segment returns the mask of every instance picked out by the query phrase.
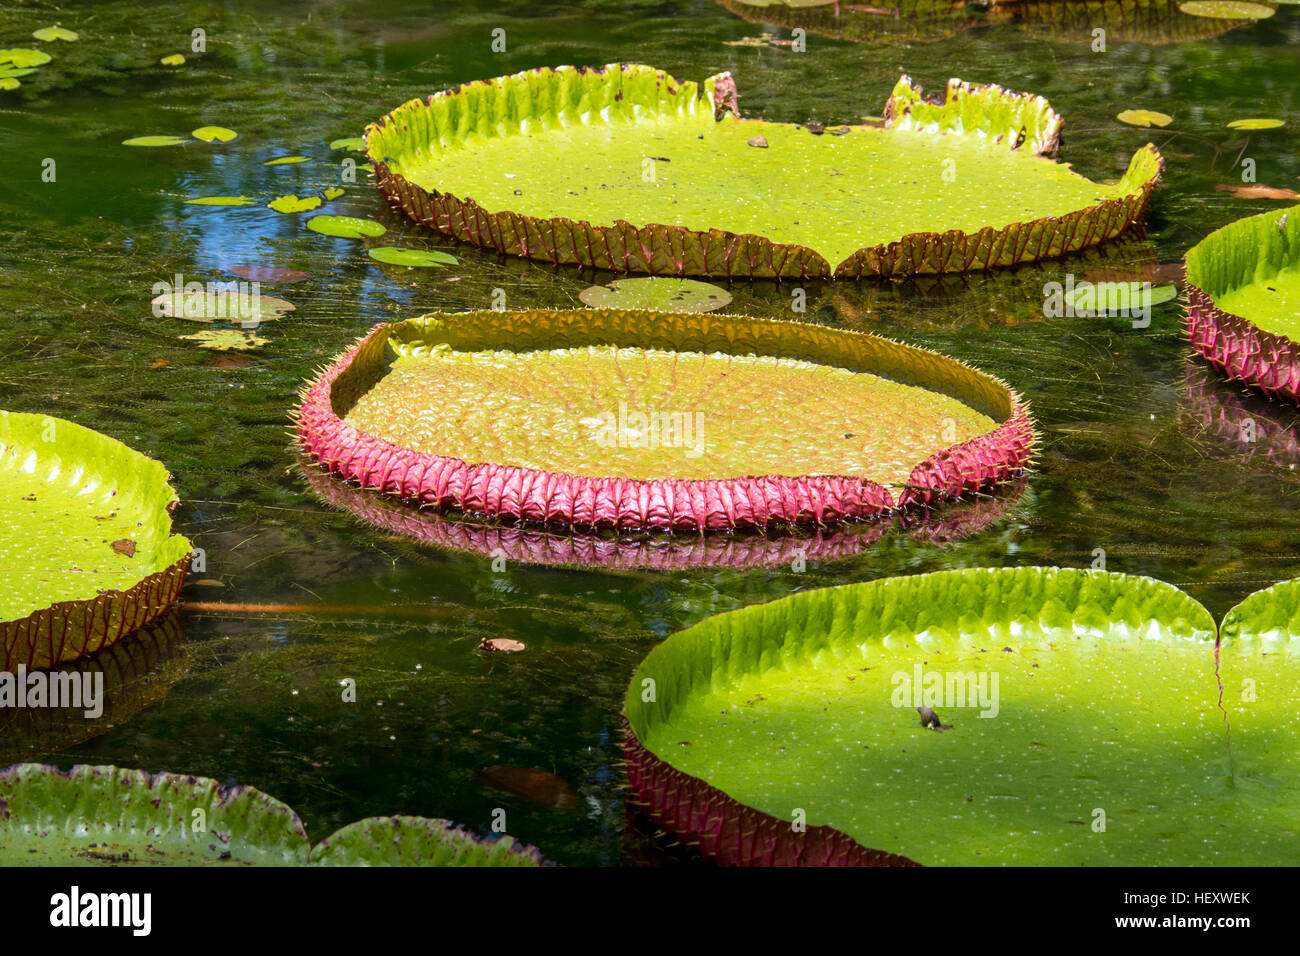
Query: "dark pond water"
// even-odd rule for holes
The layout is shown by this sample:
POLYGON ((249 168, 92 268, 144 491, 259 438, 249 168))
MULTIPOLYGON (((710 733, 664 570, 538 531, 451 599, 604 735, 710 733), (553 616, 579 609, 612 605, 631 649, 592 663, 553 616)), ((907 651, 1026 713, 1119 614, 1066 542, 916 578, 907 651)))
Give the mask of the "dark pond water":
MULTIPOLYGON (((54 734, 22 756, 193 773, 259 786, 297 809, 314 839, 363 816, 398 813, 446 817, 486 832, 494 808, 506 807, 510 832, 566 865, 692 861, 629 829, 620 768, 620 701, 633 666, 666 634, 714 613, 821 586, 952 567, 1030 564, 1088 565, 1103 548, 1108 569, 1154 575, 1186 589, 1219 615, 1248 593, 1300 571, 1300 424, 1292 411, 1223 383, 1187 355, 1177 302, 1158 308, 1146 330, 1121 319, 1044 318, 1043 285, 1064 275, 1153 274, 1213 228, 1279 203, 1239 198, 1214 187, 1240 181, 1241 159, 1255 159, 1259 183, 1300 188, 1300 7, 1204 40, 1130 43, 1116 26, 1104 53, 1093 52, 1087 31, 1006 23, 957 31, 948 39, 873 45, 810 35, 807 50, 728 43, 788 30, 747 22, 712 1, 232 3, 182 3, 6 4, 0 15, 0 46, 27 45, 32 30, 58 21, 82 33, 18 90, 0 93, 0 407, 68 417, 165 461, 182 499, 176 525, 206 552, 207 568, 186 586, 185 639, 160 686, 140 692, 111 731, 71 746, 54 734), (628 571, 532 567, 430 548, 371 528, 317 500, 298 467, 287 418, 301 382, 373 323, 430 311, 485 308, 495 287, 514 305, 569 306, 598 276, 454 247, 393 215, 362 174, 347 183, 343 152, 327 146, 408 99, 460 82, 544 65, 646 61, 687 79, 732 70, 749 116, 839 123, 875 115, 902 71, 935 90, 951 75, 1043 93, 1068 121, 1061 156, 1091 178, 1118 178, 1134 150, 1151 138, 1170 162, 1145 232, 1069 261, 948 281, 808 286, 809 318, 947 351, 1010 381, 1029 400, 1043 431, 1037 471, 984 532, 946 544, 893 529, 855 557, 757 570, 628 571), (153 284, 173 276, 221 281, 246 264, 302 270, 305 281, 262 286, 298 309, 260 332, 272 342, 245 367, 231 367, 179 337, 197 327, 150 314, 153 284), (380 219, 407 246, 453 249, 462 265, 439 270, 397 270, 369 261, 360 242, 326 238, 265 207, 207 208, 182 203, 204 193, 272 197, 332 185, 347 189, 330 211, 380 219), (477 774, 489 766, 538 768, 560 776, 577 795, 558 808, 486 787, 477 774), (205 123, 238 129, 234 144, 131 150, 124 138, 186 132, 205 123), (1136 130, 1113 120, 1126 108, 1157 108, 1175 117, 1168 129, 1136 130), (1242 135, 1224 124, 1247 115, 1290 119, 1282 130, 1242 135), (487 636, 525 641, 524 654, 484 655, 474 649, 487 636), (1259 422, 1259 441, 1243 445, 1236 424, 1247 416, 1259 422), (359 703, 340 701, 339 680, 357 679, 359 703), (280 606, 257 615, 221 606, 238 603, 280 606), (264 166, 287 153, 310 156, 307 164, 264 166), (506 30, 507 52, 492 52, 492 30, 506 30), (192 30, 205 30, 207 52, 191 52, 192 30), (157 65, 176 51, 188 56, 183 68, 157 65), (55 160, 56 181, 43 181, 44 159, 55 160)), ((735 311, 790 317, 789 286, 735 284, 735 311)))

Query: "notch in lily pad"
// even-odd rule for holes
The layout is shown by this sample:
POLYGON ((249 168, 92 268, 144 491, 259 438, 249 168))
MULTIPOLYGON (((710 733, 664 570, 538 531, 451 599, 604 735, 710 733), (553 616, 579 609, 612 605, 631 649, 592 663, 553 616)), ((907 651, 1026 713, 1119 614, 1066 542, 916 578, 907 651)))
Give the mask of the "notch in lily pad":
POLYGON ((368 248, 368 255, 376 261, 390 265, 410 267, 433 267, 458 264, 459 260, 454 256, 444 252, 384 246, 368 248))
POLYGON ((309 229, 320 234, 340 238, 358 239, 365 237, 373 238, 384 235, 387 230, 383 225, 372 220, 354 217, 330 215, 319 215, 308 220, 306 224, 309 229))
POLYGON ((702 281, 669 277, 641 277, 615 280, 605 285, 588 287, 579 294, 580 301, 591 307, 678 312, 710 312, 727 306, 733 299, 731 293, 721 287, 702 281))

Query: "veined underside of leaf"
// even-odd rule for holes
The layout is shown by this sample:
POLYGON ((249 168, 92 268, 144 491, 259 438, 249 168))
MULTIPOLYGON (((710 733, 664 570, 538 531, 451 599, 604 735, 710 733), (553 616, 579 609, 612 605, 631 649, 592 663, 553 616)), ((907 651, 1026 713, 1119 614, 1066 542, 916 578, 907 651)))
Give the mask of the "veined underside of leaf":
POLYGON ((459 238, 509 254, 625 272, 685 275, 806 276, 931 273, 972 270, 1059 255, 1112 238, 1140 217, 1163 163, 1153 146, 1139 150, 1118 185, 1098 185, 1043 156, 1057 147, 1061 121, 1043 98, 951 81, 943 105, 928 104, 904 76, 886 105, 886 128, 851 127, 842 135, 815 135, 803 126, 738 119, 734 83, 728 74, 686 84, 650 67, 610 65, 601 70, 544 69, 472 84, 404 105, 367 130, 367 147, 382 191, 416 221, 459 238), (518 157, 543 148, 554 161, 542 167, 520 163, 518 157), (747 145, 758 133, 769 143, 762 152, 747 145))

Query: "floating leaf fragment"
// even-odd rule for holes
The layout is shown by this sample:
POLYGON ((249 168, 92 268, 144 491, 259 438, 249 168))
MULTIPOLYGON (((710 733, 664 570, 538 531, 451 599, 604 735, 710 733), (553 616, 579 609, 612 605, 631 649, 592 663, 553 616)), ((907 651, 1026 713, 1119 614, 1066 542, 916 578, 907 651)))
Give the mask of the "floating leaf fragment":
POLYGON ((220 352, 253 350, 269 344, 269 340, 241 330, 225 329, 221 330, 203 330, 196 333, 179 336, 179 338, 196 342, 199 347, 220 352))
POLYGON ((1265 118, 1252 118, 1232 121, 1227 124, 1227 128, 1238 130, 1246 130, 1250 131, 1275 129, 1286 125, 1284 120, 1265 118))
POLYGON ((295 164, 309 161, 310 157, 299 155, 293 155, 276 158, 266 161, 263 165, 273 166, 295 164))
POLYGON ((326 201, 331 201, 345 194, 345 190, 341 187, 326 187, 324 190, 324 197, 326 201))
POLYGON ((732 295, 726 290, 710 283, 694 280, 663 277, 651 277, 615 280, 606 285, 589 287, 579 294, 580 301, 589 306, 600 308, 639 309, 678 312, 711 312, 732 303, 732 295))
POLYGON ((73 42, 79 40, 79 35, 74 32, 58 26, 52 26, 35 30, 32 34, 34 38, 45 42, 58 41, 73 42))
POLYGON ((148 135, 132 138, 122 141, 122 145, 136 147, 164 147, 188 144, 191 140, 187 137, 164 135, 148 135))
POLYGON ((377 261, 391 265, 411 267, 433 267, 458 263, 459 259, 447 253, 385 246, 369 248, 368 255, 377 261))
POLYGON ((204 126, 192 131, 191 135, 196 139, 206 142, 219 142, 223 143, 230 142, 236 139, 239 134, 235 131, 227 128, 216 126, 204 126))
POLYGON ((281 213, 287 214, 308 211, 319 207, 323 203, 319 196, 310 196, 301 198, 292 194, 279 197, 267 204, 270 208, 281 213))
POLYGON ((307 221, 306 225, 311 230, 324 235, 343 238, 379 237, 387 231, 383 225, 372 220, 344 216, 318 215, 307 221))
POLYGON ((338 150, 340 149, 358 151, 364 149, 365 143, 363 137, 350 137, 333 140, 329 144, 330 150, 338 150))
POLYGON ((185 57, 180 54, 173 54, 160 59, 160 64, 167 66, 178 66, 183 65, 186 61, 185 57))
POLYGON ((211 196, 207 197, 199 197, 187 200, 186 204, 218 206, 243 206, 255 204, 259 201, 249 197, 239 196, 211 196))
POLYGON ((1141 109, 1130 109, 1122 112, 1117 115, 1118 120, 1129 125, 1147 128, 1154 126, 1164 128, 1172 122, 1172 118, 1166 114, 1156 111, 1141 109))
POLYGON ((16 68, 38 67, 51 61, 51 56, 43 51, 26 48, 12 48, 0 50, 0 65, 9 64, 16 68))
POLYGON ((1300 200, 1300 192, 1287 188, 1280 188, 1257 184, 1220 184, 1215 187, 1217 191, 1230 193, 1237 198, 1254 199, 1300 200))

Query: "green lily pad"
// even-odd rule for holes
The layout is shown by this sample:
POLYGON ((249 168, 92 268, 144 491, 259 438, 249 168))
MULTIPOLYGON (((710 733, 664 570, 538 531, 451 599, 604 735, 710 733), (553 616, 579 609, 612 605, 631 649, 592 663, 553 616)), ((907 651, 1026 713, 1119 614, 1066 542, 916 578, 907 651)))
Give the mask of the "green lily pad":
POLYGON ((1162 165, 1154 146, 1138 151, 1122 181, 1112 186, 1091 182, 1043 155, 1056 150, 1062 118, 1041 98, 952 80, 942 104, 931 103, 903 76, 887 104, 885 126, 846 126, 820 135, 804 126, 738 118, 734 81, 726 74, 686 84, 648 66, 610 65, 601 70, 543 69, 473 84, 404 105, 367 129, 367 148, 381 191, 417 222, 500 252, 556 262, 574 262, 610 271, 684 275, 809 276, 951 272, 1008 264, 1077 249, 1116 235, 1125 223, 1139 218, 1162 165), (521 162, 542 149, 548 163, 521 162))
POLYGON ((163 147, 183 145, 193 141, 187 137, 164 135, 149 135, 132 138, 122 141, 122 145, 136 147, 163 147))
POLYGON ((20 69, 5 65, 0 65, 0 78, 17 78, 29 75, 37 72, 37 68, 32 68, 20 69))
POLYGON ((79 35, 75 32, 66 29, 59 26, 52 26, 38 29, 32 32, 33 37, 44 42, 59 41, 73 42, 79 40, 79 35))
POLYGON ((1276 11, 1275 7, 1247 0, 1189 0, 1178 5, 1181 12, 1189 15, 1216 19, 1237 20, 1252 20, 1272 17, 1276 11))
POLYGON ((707 529, 811 523, 871 517, 937 497, 952 497, 1010 477, 1026 465, 1033 436, 1026 414, 1004 384, 952 360, 859 333, 715 314, 580 309, 431 315, 378 328, 312 385, 299 415, 299 437, 307 452, 368 487, 468 511, 581 526, 707 529), (782 427, 756 430, 752 423, 775 418, 782 427), (335 444, 343 433, 355 446, 346 454, 335 444))
POLYGON ((270 340, 239 330, 224 329, 220 330, 204 330, 191 334, 178 336, 182 339, 196 342, 200 347, 218 352, 233 351, 245 351, 254 350, 268 344, 270 340))
POLYGON ((1236 221, 1210 234, 1185 255, 1189 289, 1189 333, 1194 348, 1222 372, 1277 397, 1300 400, 1300 205, 1281 212, 1270 212, 1236 221))
POLYGON ((8 64, 16 68, 24 68, 37 67, 49 63, 52 59, 49 54, 39 50, 23 48, 13 48, 9 49, 0 49, 0 65, 8 64))
POLYGON ((446 821, 405 816, 386 818, 371 818, 345 826, 313 848, 310 863, 317 866, 364 866, 369 865, 467 867, 536 867, 542 863, 535 850, 520 847, 508 836, 487 844, 446 821))
POLYGON ((340 150, 359 151, 364 149, 365 142, 363 137, 351 137, 332 140, 329 144, 330 150, 340 150))
POLYGON ((1142 109, 1130 109, 1117 114, 1117 120, 1130 125, 1142 127, 1165 127, 1172 123, 1172 117, 1157 111, 1142 109))
POLYGON ((732 294, 716 285, 689 279, 651 277, 615 280, 606 285, 589 287, 578 295, 583 304, 593 307, 685 312, 710 312, 724 307, 732 302, 732 294))
POLYGON ((160 64, 167 66, 178 66, 182 65, 186 62, 186 58, 180 54, 171 54, 160 59, 160 64))
POLYGON ((1228 128, 1239 130, 1252 131, 1276 129, 1285 125, 1285 121, 1276 119, 1262 118, 1253 118, 1232 121, 1227 124, 1228 128))
POLYGON ((226 143, 235 140, 238 136, 237 132, 224 127, 212 126, 203 126, 192 131, 191 135, 196 139, 206 142, 215 142, 226 143))
POLYGON ((0 672, 19 665, 48 668, 108 645, 158 617, 178 596, 191 545, 184 537, 171 534, 170 510, 177 503, 163 466, 108 437, 62 419, 34 414, 0 411, 0 567, 5 568, 5 586, 0 591, 0 672))
POLYGON ((238 290, 210 290, 204 291, 164 293, 151 299, 150 306, 163 316, 205 322, 223 321, 248 326, 274 320, 296 308, 292 303, 280 298, 238 290))
POLYGON ((290 155, 269 160, 263 163, 263 165, 273 166, 297 164, 309 161, 310 157, 299 155, 290 155))
POLYGON ((256 204, 258 200, 249 197, 237 196, 211 196, 207 197, 199 197, 187 200, 185 204, 220 206, 243 206, 256 204))
POLYGON ((21 84, 19 80, 8 76, 0 77, 0 89, 5 91, 12 90, 19 88, 21 84))
MULTIPOLYGON (((1006 568, 950 571, 819 590, 713 617, 673 636, 653 649, 635 673, 627 697, 629 774, 634 793, 657 819, 682 821, 678 833, 727 863, 857 862, 874 853, 931 865, 1273 865, 1300 862, 1300 770, 1293 708, 1298 686, 1293 637, 1225 641, 1226 669, 1268 688, 1271 703, 1240 715, 1219 709, 1214 618, 1186 593, 1149 578, 1063 568, 1006 568), (790 826, 796 819, 817 835, 816 843, 790 826), (707 834, 694 833, 690 820, 710 820, 707 834), (828 845, 836 851, 829 860, 810 858, 828 845)), ((1272 617, 1296 618, 1295 603, 1272 617)))
POLYGON ((341 187, 327 187, 323 190, 323 194, 326 201, 331 201, 340 197, 345 194, 345 190, 341 187))
MULTIPOLYGON (((802 29, 809 34, 864 43, 882 44, 908 42, 930 42, 951 38, 962 30, 1011 19, 1007 4, 986 4, 977 9, 973 4, 927 0, 892 0, 887 4, 850 4, 828 0, 717 0, 722 6, 751 23, 778 25, 787 29, 802 29)), ((769 47, 779 38, 767 34, 727 43, 733 45, 769 47)))
POLYGON ((1074 291, 1070 298, 1075 315, 1127 315, 1177 299, 1177 286, 1173 284, 1154 286, 1146 282, 1132 281, 1128 282, 1105 282, 1080 284, 1074 291))
POLYGON ((318 233, 329 236, 354 239, 366 237, 377 237, 385 234, 387 230, 383 225, 372 220, 345 216, 319 215, 308 220, 306 224, 309 229, 318 233))
POLYGON ((296 195, 285 195, 277 198, 268 203, 269 208, 281 213, 289 214, 312 210, 322 206, 322 199, 318 196, 312 196, 300 198, 296 195))
POLYGON ((386 264, 411 267, 433 267, 458 263, 458 259, 448 253, 386 246, 368 248, 368 254, 372 259, 386 264))
POLYGON ((65 773, 54 767, 31 763, 14 766, 0 775, 0 865, 47 866, 89 865, 428 866, 542 866, 536 850, 504 837, 495 842, 483 842, 443 821, 414 817, 374 818, 346 826, 312 849, 299 816, 285 804, 250 786, 226 787, 209 778, 78 764, 65 773))

